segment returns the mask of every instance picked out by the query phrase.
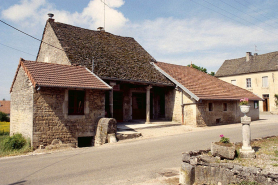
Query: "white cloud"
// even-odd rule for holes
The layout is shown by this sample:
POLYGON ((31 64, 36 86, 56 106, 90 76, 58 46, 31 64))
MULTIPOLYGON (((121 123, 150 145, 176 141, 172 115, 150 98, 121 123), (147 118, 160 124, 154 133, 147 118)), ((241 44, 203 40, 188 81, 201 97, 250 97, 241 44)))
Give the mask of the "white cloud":
MULTIPOLYGON (((96 30, 97 27, 104 26, 104 4, 99 0, 91 0, 85 8, 80 12, 71 13, 67 11, 63 10, 57 10, 54 5, 50 3, 45 0, 21 0, 19 4, 15 4, 7 9, 2 11, 2 16, 7 19, 17 23, 24 27, 32 28, 36 28, 40 25, 44 25, 47 18, 47 14, 50 12, 55 14, 54 18, 56 21, 70 24, 87 28, 96 30)), ((112 8, 118 8, 124 4, 124 0, 108 0, 105 2, 108 6, 105 7, 105 20, 106 24, 105 29, 110 32, 115 33, 119 31, 125 24, 128 20, 122 13, 112 8)))

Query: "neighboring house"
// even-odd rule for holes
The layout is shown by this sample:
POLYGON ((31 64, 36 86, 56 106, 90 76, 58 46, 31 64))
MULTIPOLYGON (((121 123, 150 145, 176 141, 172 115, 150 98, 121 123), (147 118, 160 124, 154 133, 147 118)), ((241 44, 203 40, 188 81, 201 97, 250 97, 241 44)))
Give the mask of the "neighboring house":
MULTIPOLYGON (((95 135, 98 117, 114 117, 118 122, 144 118, 148 124, 153 119, 174 120, 186 124, 201 126, 238 122, 240 114, 238 108, 239 98, 249 97, 251 104, 261 99, 248 91, 229 84, 191 68, 158 62, 138 43, 133 38, 117 36, 103 30, 95 31, 56 22, 51 17, 46 23, 36 62, 21 59, 11 89, 11 134, 19 132, 26 136, 31 138, 32 144, 35 148, 41 145, 49 145, 55 139, 59 139, 63 142, 78 145, 86 138, 92 143, 95 135), (183 92, 183 98, 179 96, 183 92), (177 72, 180 76, 175 76, 177 72)), ((259 119, 258 110, 251 108, 251 114, 252 120, 259 119)))
POLYGON ((261 97, 264 101, 259 105, 260 111, 278 112, 278 109, 275 102, 276 101, 275 94, 278 94, 278 52, 274 52, 265 54, 258 55, 256 52, 253 56, 251 52, 247 52, 245 57, 240 58, 236 59, 225 60, 220 68, 215 75, 218 78, 222 80, 248 90, 261 97))
POLYGON ((9 117, 10 115, 10 101, 2 100, 4 101, 0 101, 0 112, 2 112, 8 115, 9 117))
POLYGON ((249 115, 253 121, 259 119, 259 108, 254 106, 262 99, 252 93, 244 89, 232 85, 191 67, 177 65, 160 62, 154 62, 153 64, 174 83, 176 84, 177 90, 172 92, 172 99, 166 100, 174 105, 168 107, 173 109, 173 119, 179 121, 184 121, 181 119, 184 119, 185 124, 193 124, 197 126, 207 126, 230 123, 240 122, 240 117, 244 116, 240 111, 239 104, 239 100, 244 97, 249 98, 250 111, 249 115))
POLYGON ((42 145, 49 145, 53 140, 58 138, 66 143, 71 143, 76 146, 79 142, 79 139, 86 137, 91 139, 95 136, 96 120, 100 117, 105 117, 105 111, 104 107, 105 101, 105 92, 112 88, 84 67, 28 61, 20 59, 18 67, 11 88, 11 109, 10 134, 21 133, 26 137, 30 138, 32 145, 36 148, 42 145))

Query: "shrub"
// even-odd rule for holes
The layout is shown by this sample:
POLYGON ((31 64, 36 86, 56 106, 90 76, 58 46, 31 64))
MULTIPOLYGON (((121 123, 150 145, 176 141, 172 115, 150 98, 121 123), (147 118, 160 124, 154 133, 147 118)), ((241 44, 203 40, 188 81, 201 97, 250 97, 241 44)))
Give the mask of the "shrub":
POLYGON ((26 139, 21 135, 23 134, 16 134, 10 137, 8 137, 3 141, 2 146, 3 144, 3 151, 17 150, 22 148, 27 143, 26 139))
POLYGON ((9 121, 9 117, 7 116, 8 115, 0 111, 0 121, 9 121))

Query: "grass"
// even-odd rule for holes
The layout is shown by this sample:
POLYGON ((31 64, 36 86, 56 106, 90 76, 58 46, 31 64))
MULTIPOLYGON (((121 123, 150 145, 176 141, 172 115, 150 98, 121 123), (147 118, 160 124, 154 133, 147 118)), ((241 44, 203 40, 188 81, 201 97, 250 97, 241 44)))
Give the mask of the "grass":
POLYGON ((8 135, 10 131, 10 122, 0 122, 0 136, 3 135, 8 135))
MULTIPOLYGON (((237 157, 233 162, 240 164, 244 166, 253 166, 263 168, 270 167, 268 166, 278 167, 277 160, 278 162, 278 136, 274 137, 272 137, 255 141, 252 141, 251 144, 252 148, 255 149, 256 159, 248 159, 237 157), (260 161, 264 161, 265 162, 260 162, 260 161)), ((237 144, 236 147, 236 152, 239 153, 239 150, 242 146, 242 144, 237 144)))
POLYGON ((13 149, 5 150, 4 143, 11 138, 9 135, 0 135, 0 157, 8 156, 12 156, 25 154, 29 152, 31 152, 34 150, 31 148, 31 144, 30 139, 27 139, 25 145, 20 149, 13 149))

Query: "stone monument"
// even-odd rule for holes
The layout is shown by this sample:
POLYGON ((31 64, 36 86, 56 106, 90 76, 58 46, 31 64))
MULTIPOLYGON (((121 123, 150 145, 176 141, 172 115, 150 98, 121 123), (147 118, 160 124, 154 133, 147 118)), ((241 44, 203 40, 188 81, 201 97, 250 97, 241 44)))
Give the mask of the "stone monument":
POLYGON ((251 143, 251 131, 250 127, 251 121, 251 117, 249 117, 245 114, 248 113, 249 112, 249 108, 247 112, 242 111, 245 115, 242 117, 241 118, 242 128, 242 132, 243 144, 241 149, 240 150, 240 157, 243 158, 255 158, 255 152, 253 148, 252 150, 251 143))

